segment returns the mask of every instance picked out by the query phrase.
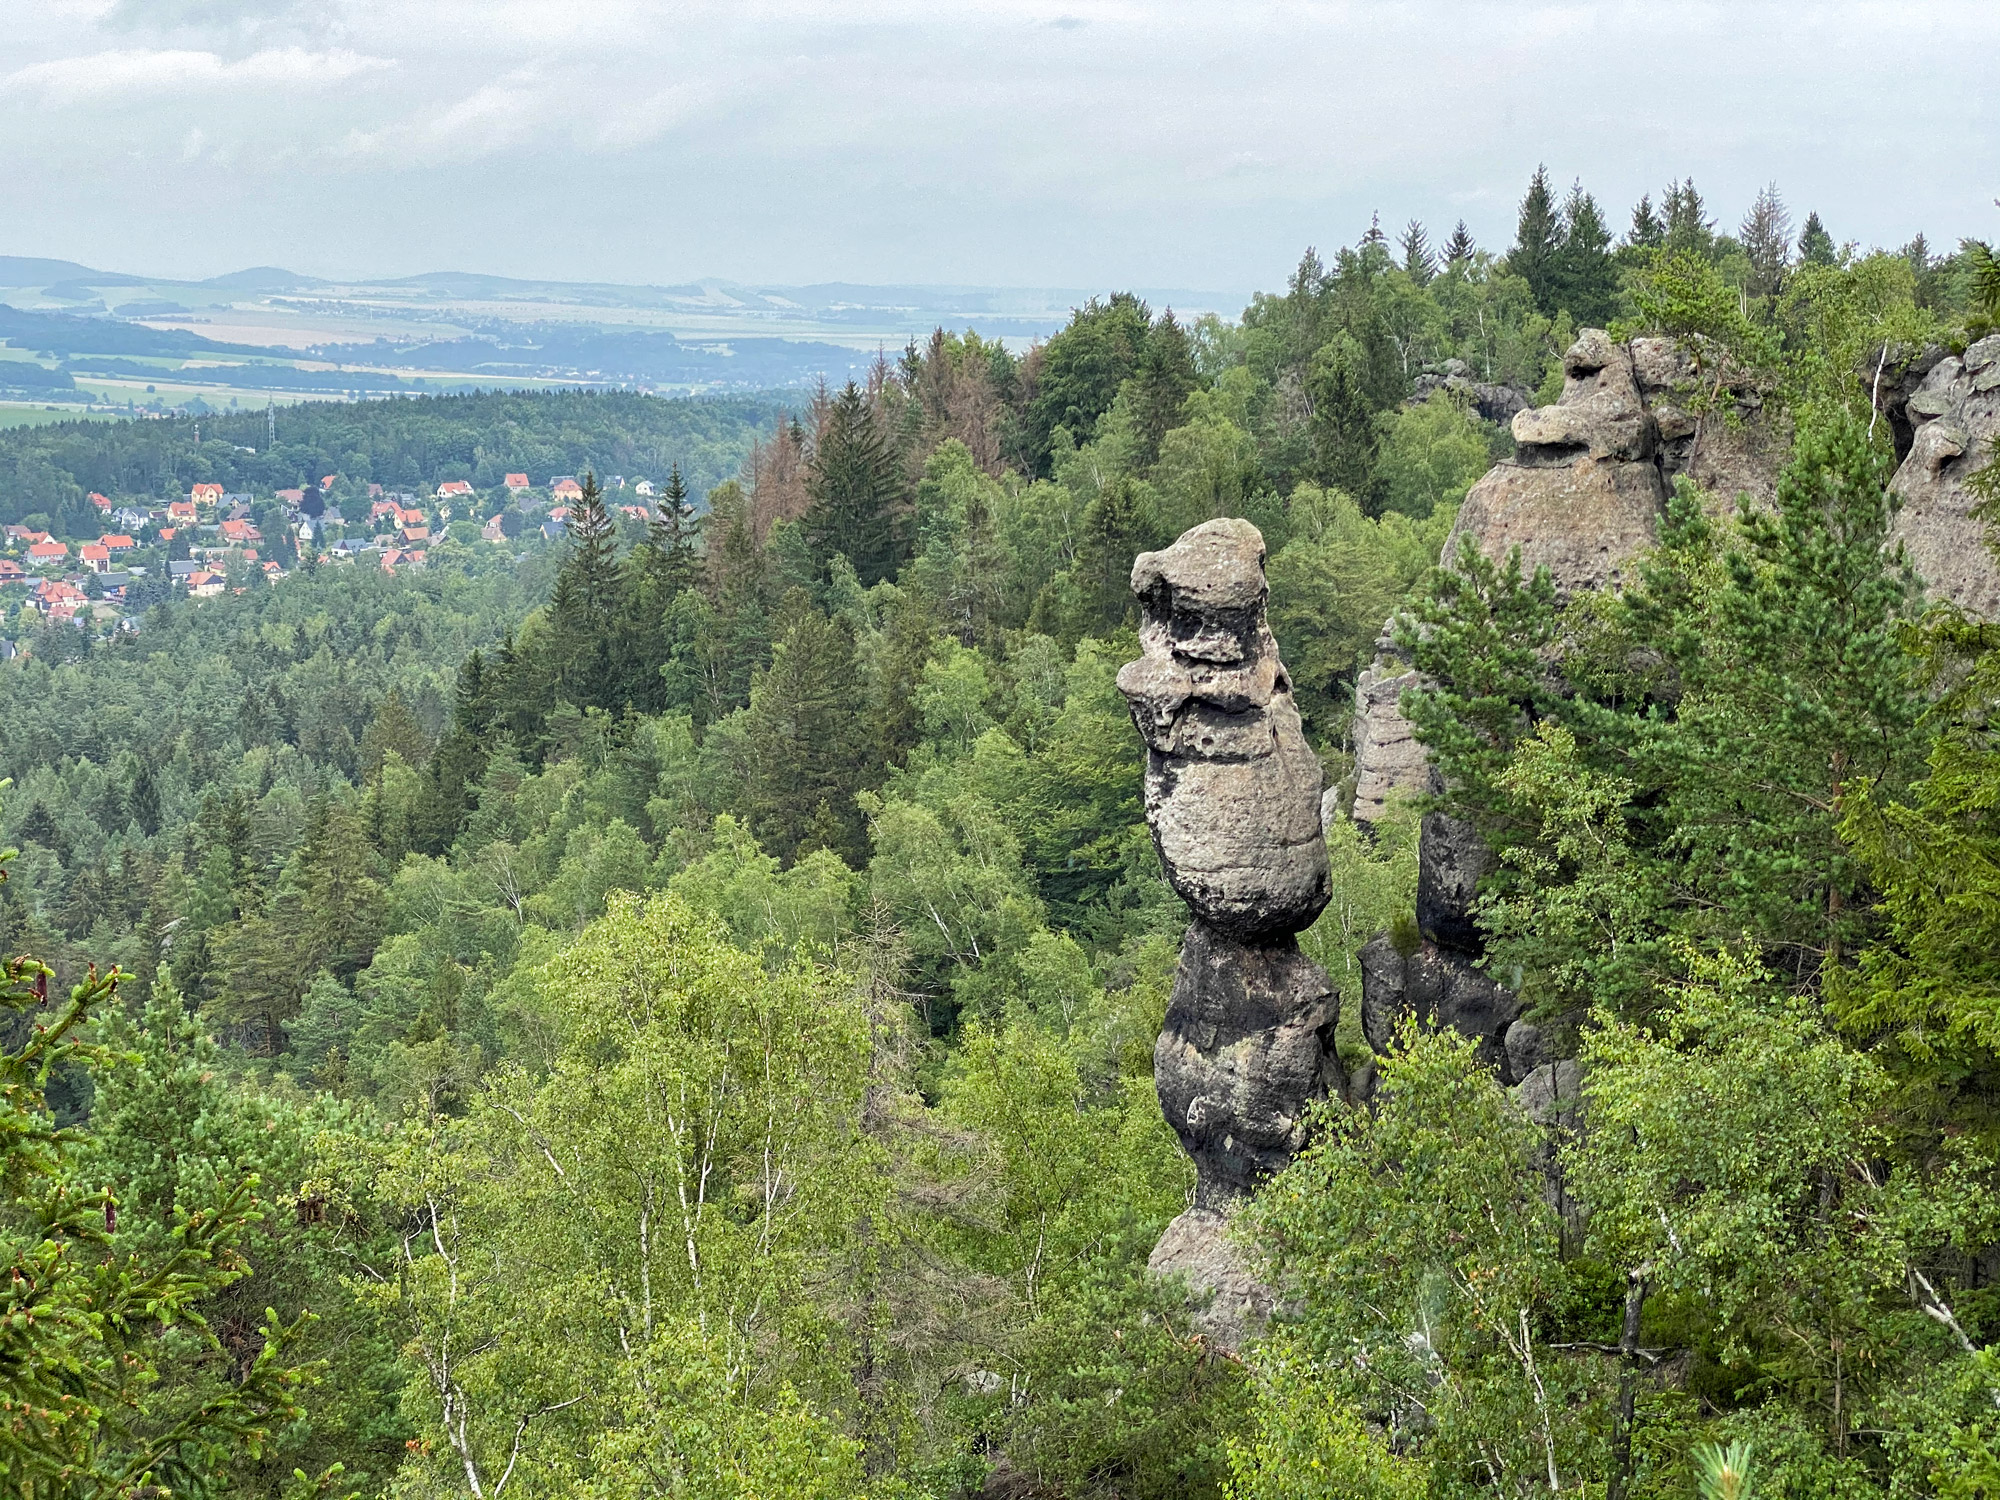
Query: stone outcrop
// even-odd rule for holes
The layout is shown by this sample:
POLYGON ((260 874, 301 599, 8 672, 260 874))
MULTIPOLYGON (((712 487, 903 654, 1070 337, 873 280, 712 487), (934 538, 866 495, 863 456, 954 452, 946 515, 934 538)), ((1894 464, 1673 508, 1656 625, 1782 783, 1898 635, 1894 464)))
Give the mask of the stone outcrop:
POLYGON ((1477 413, 1483 420, 1505 424, 1531 404, 1528 395, 1515 387, 1476 380, 1470 366, 1455 358, 1420 373, 1413 382, 1413 394, 1406 405, 1420 404, 1441 389, 1477 413))
MULTIPOLYGON (((1732 510, 1742 494, 1758 505, 1773 501, 1787 435, 1767 414, 1761 394, 1745 382, 1725 378, 1704 403, 1692 400, 1702 376, 1674 340, 1643 337, 1621 345, 1600 329, 1584 329, 1564 357, 1564 390, 1556 404, 1521 410, 1511 418, 1516 455, 1494 466, 1468 493, 1440 559, 1449 565, 1468 535, 1486 556, 1501 562, 1518 545, 1524 574, 1546 565, 1559 591, 1566 594, 1620 584, 1633 557, 1656 540, 1667 496, 1683 474, 1712 494, 1718 515, 1732 510), (1692 407, 1709 407, 1697 420, 1692 407)), ((1374 665, 1357 682, 1353 737, 1355 758, 1352 815, 1366 825, 1382 817, 1392 796, 1424 791, 1428 764, 1397 704, 1401 694, 1421 681, 1384 632, 1374 665)))
POLYGON ((1171 884, 1201 919, 1222 933, 1246 941, 1296 932, 1309 925, 1328 900, 1328 869, 1319 804, 1321 770, 1303 732, 1289 681, 1267 623, 1263 536, 1245 520, 1216 520, 1193 529, 1164 551, 1139 555, 1131 584, 1142 605, 1141 658, 1125 666, 1117 678, 1147 748, 1146 814, 1171 884))
POLYGON ((1142 605, 1141 658, 1124 666, 1117 679, 1146 748, 1145 798, 1148 821, 1169 880, 1193 914, 1154 1062, 1162 1111, 1197 1167, 1196 1203, 1167 1230, 1150 1263, 1160 1275, 1182 1274, 1193 1289, 1208 1294, 1213 1337, 1240 1339, 1255 1306, 1269 1302, 1223 1232, 1227 1207, 1296 1154, 1307 1104, 1325 1090, 1338 1000, 1325 974, 1298 950, 1295 934, 1316 918, 1330 896, 1319 765, 1304 737, 1289 680, 1267 622, 1263 538, 1248 522, 1223 518, 1192 529, 1167 549, 1137 558, 1131 584, 1142 605))
POLYGON ((1428 754, 1400 707, 1401 693, 1421 684, 1421 678, 1388 633, 1377 639, 1375 663, 1361 672, 1357 681, 1355 712, 1351 728, 1355 761, 1351 816, 1371 824, 1386 813, 1391 796, 1401 789, 1422 787, 1427 773, 1428 754))
POLYGON ((2000 431, 2000 333, 1975 342, 1959 357, 1932 350, 1936 358, 1911 361, 1929 364, 1914 389, 1900 399, 1900 411, 1910 434, 1909 446, 1890 487, 1902 505, 1891 530, 1932 598, 1947 601, 1986 621, 2000 619, 2000 568, 1986 541, 1986 525, 1972 514, 1978 499, 1966 481, 1994 458, 2000 431))
POLYGON ((1632 556, 1655 540, 1667 490, 1656 457, 1660 431, 1635 378, 1632 352, 1595 329, 1584 331, 1564 357, 1565 387, 1558 404, 1524 410, 1512 419, 1516 456, 1496 466, 1469 491, 1444 550, 1445 560, 1456 556, 1462 536, 1470 536, 1488 557, 1501 562, 1518 546, 1525 575, 1546 565, 1560 591, 1596 589, 1618 581, 1632 556))

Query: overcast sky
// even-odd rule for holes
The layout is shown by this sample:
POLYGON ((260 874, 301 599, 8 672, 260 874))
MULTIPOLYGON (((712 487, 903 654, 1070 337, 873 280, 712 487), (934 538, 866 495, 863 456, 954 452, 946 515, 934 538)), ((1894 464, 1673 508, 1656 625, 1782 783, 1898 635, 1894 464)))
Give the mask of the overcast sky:
POLYGON ((704 276, 771 282, 856 281, 1237 289, 1277 284, 1305 244, 1351 243, 1378 209, 1387 228, 1418 215, 1439 239, 1462 216, 1480 243, 1504 249, 1524 181, 1539 160, 1563 183, 1580 176, 1621 229, 1637 195, 1690 172, 1727 226, 1771 179, 1800 217, 1817 208, 1836 238, 1897 245, 1921 228, 1936 243, 2000 235, 2000 4, 1993 0, 1849 0, 1534 4, 1527 1, 1252 5, 1225 0, 769 3, 739 0, 7 0, 0 38, 0 253, 62 256, 101 267, 196 277, 266 262, 324 275, 387 275, 448 268, 531 276, 668 283, 704 276))

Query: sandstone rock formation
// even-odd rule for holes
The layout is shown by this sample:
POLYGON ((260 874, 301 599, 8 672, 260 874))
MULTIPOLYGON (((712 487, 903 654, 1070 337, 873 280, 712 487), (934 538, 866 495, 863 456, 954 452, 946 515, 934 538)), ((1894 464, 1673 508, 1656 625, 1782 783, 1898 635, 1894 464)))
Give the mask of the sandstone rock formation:
MULTIPOLYGON (((1740 494, 1765 505, 1773 499, 1786 444, 1784 431, 1768 417, 1760 394, 1741 380, 1708 390, 1708 404, 1690 400, 1700 378, 1691 359, 1671 339, 1643 338, 1619 345, 1602 330, 1584 329, 1564 356, 1564 392, 1554 405, 1520 411, 1511 419, 1517 454, 1493 467, 1468 493, 1440 559, 1448 564, 1468 535, 1487 556, 1501 562, 1518 545, 1525 574, 1546 565, 1560 591, 1567 594, 1621 583, 1632 557, 1654 541, 1674 479, 1685 473, 1713 495, 1718 514, 1733 509, 1740 494), (1698 421, 1689 408, 1699 403, 1710 406, 1698 421)), ((1384 633, 1374 665, 1358 681, 1353 732, 1355 759, 1352 815, 1365 824, 1380 819, 1392 795, 1424 791, 1429 768, 1397 701, 1418 678, 1384 633)))
POLYGON ((1667 491, 1656 458, 1660 432, 1635 379, 1632 353, 1600 330, 1586 329, 1564 357, 1565 388, 1558 404, 1525 410, 1513 417, 1516 457, 1496 466, 1469 491, 1444 550, 1447 561, 1458 553, 1460 536, 1471 536, 1488 556, 1500 562, 1518 545, 1524 574, 1546 565, 1560 590, 1596 589, 1619 580, 1628 559, 1655 539, 1667 491))
POLYGON ((2000 431, 2000 333, 1972 344, 1961 357, 1935 352, 1915 389, 1899 405, 1911 436, 1908 449, 1890 487, 1902 505, 1891 530, 1932 598, 1945 600, 1984 620, 2000 619, 2000 566, 1986 543, 1986 526, 1971 513, 1978 500, 1966 481, 1995 457, 2000 431))
POLYGON ((1146 747, 1145 797, 1148 820, 1170 882, 1193 911, 1165 1023, 1155 1050, 1155 1076, 1163 1111, 1197 1167, 1196 1204, 1170 1227, 1151 1259, 1156 1273, 1182 1275, 1207 1294, 1214 1338, 1238 1340, 1268 1299, 1223 1233, 1227 1206, 1292 1157, 1302 1143, 1302 1115, 1323 1090, 1338 1001, 1325 974, 1299 952, 1294 935, 1316 919, 1329 897, 1329 872, 1321 818, 1319 765, 1303 735, 1288 677, 1267 623, 1263 538, 1248 522, 1224 518, 1193 528, 1167 549, 1138 557, 1131 580, 1142 607, 1141 658, 1123 667, 1117 679, 1146 747))
POLYGON ((1499 423, 1506 423, 1531 404, 1526 394, 1515 387, 1476 380, 1471 367, 1455 357, 1419 374, 1413 382, 1413 394, 1407 404, 1418 404, 1428 399, 1435 391, 1442 389, 1477 412, 1483 420, 1499 423))
POLYGON ((1171 884, 1198 916, 1218 931, 1246 941, 1296 932, 1311 924, 1328 899, 1328 870, 1319 809, 1320 770, 1304 735, 1286 674, 1267 623, 1263 536, 1245 520, 1216 520, 1193 529, 1164 551, 1139 555, 1131 584, 1142 605, 1141 658, 1123 667, 1117 680, 1147 747, 1146 812, 1171 884))

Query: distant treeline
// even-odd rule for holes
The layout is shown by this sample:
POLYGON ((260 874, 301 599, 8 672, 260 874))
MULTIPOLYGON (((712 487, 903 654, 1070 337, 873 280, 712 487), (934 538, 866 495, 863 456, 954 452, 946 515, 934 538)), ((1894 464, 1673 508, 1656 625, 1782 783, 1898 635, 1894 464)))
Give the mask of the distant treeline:
POLYGON ((484 489, 499 485, 507 472, 526 472, 542 483, 553 474, 593 472, 662 479, 675 463, 698 495, 736 473, 759 431, 772 431, 784 410, 774 399, 753 397, 670 400, 632 394, 572 390, 447 396, 288 406, 278 410, 152 421, 58 423, 0 434, 0 521, 12 523, 40 513, 59 524, 66 512, 87 522, 88 494, 178 496, 199 481, 258 493, 315 482, 329 473, 410 490, 462 478, 484 489))

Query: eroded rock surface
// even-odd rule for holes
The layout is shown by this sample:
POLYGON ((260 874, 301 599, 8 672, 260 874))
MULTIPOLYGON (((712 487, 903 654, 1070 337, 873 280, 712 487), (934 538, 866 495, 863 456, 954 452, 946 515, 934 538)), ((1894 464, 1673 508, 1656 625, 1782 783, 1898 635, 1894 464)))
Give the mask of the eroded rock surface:
POLYGON ((1196 1200, 1156 1247, 1154 1269, 1188 1275, 1192 1286, 1214 1294, 1205 1313, 1213 1337, 1233 1347, 1269 1307, 1270 1294, 1243 1267, 1221 1232, 1223 1208, 1289 1162, 1303 1142, 1303 1114, 1325 1089, 1338 999, 1324 973, 1299 952, 1294 935, 1316 919, 1330 895, 1318 763, 1303 735, 1287 675, 1267 623, 1263 539, 1254 525, 1226 518, 1191 529, 1170 547, 1136 559, 1131 584, 1142 606, 1141 657, 1117 677, 1146 748, 1145 808, 1166 875, 1193 913, 1154 1062, 1163 1112, 1197 1167, 1196 1200))
POLYGON ((1246 941, 1299 931, 1310 924, 1328 900, 1328 869, 1320 810, 1321 777, 1318 762, 1305 738, 1286 673, 1267 622, 1263 538, 1247 521, 1222 518, 1194 528, 1165 550, 1139 555, 1131 583, 1142 604, 1141 658, 1122 668, 1117 679, 1147 748, 1145 795, 1148 820, 1170 882, 1198 916, 1217 930, 1246 941))
POLYGON ((1971 344, 1962 357, 1934 351, 1936 358, 1900 406, 1911 435, 1909 448, 1890 486, 1901 504, 1890 535, 1902 543, 1930 598, 1947 601, 1983 620, 2000 619, 2000 565, 1987 545, 1985 524, 1972 513, 1979 499, 1966 482, 1994 457, 2000 432, 2000 333, 1971 344))
POLYGON ((1289 1162, 1304 1142, 1302 1116, 1306 1106, 1323 1088, 1320 1073, 1331 1044, 1339 1004, 1325 973, 1299 951, 1292 936, 1257 945, 1234 941, 1198 919, 1187 931, 1165 1024, 1155 1048, 1155 1082, 1165 1116, 1198 1169, 1197 1204, 1219 1208, 1289 1162))
POLYGON ((1460 537, 1470 536, 1488 557, 1501 562, 1518 546, 1524 574, 1546 565, 1561 591, 1600 588, 1620 580, 1632 556, 1655 540, 1667 490, 1655 457, 1660 433, 1635 378, 1632 353, 1600 330, 1586 329, 1564 357, 1565 391, 1557 404, 1524 410, 1513 418, 1516 456, 1497 465, 1468 492, 1443 553, 1447 562, 1458 554, 1460 537))
POLYGON ((1208 1340, 1233 1351, 1264 1330, 1276 1302, 1271 1288, 1257 1278, 1246 1263, 1240 1249, 1228 1238, 1228 1218, 1214 1209, 1195 1206, 1172 1221, 1149 1256, 1148 1270, 1156 1276, 1181 1276, 1196 1300, 1191 1322, 1208 1340))

